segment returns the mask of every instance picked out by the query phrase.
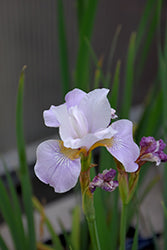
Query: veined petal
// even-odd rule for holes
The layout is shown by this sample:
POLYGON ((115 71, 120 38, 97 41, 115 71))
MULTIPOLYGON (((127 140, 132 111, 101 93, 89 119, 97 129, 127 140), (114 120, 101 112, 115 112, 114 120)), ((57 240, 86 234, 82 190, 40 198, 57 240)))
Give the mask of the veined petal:
POLYGON ((66 94, 65 99, 67 106, 67 108, 69 108, 73 106, 77 106, 85 95, 87 95, 85 92, 79 89, 76 88, 66 94))
POLYGON ((106 128, 109 124, 111 119, 111 109, 110 104, 107 98, 107 95, 109 91, 108 89, 103 88, 101 89, 96 89, 90 92, 82 98, 82 99, 79 105, 78 104, 79 109, 81 109, 85 116, 88 122, 88 129, 89 133, 93 133, 100 129, 106 128))
POLYGON ((62 193, 67 191, 74 187, 76 184, 81 170, 81 166, 80 159, 73 159, 73 160, 66 156, 69 154, 63 154, 62 149, 61 151, 62 145, 61 141, 55 140, 49 140, 40 144, 37 149, 37 161, 35 167, 35 173, 38 178, 43 182, 52 186, 55 190, 55 192, 62 193))
POLYGON ((136 163, 135 162, 138 157, 140 153, 140 151, 137 145, 133 140, 133 136, 132 133, 133 129, 133 125, 131 121, 123 119, 112 123, 111 125, 113 129, 115 129, 118 133, 114 135, 112 142, 112 146, 111 147, 107 147, 107 149, 116 159, 122 163, 127 173, 128 172, 135 172, 138 168, 138 164, 136 163))

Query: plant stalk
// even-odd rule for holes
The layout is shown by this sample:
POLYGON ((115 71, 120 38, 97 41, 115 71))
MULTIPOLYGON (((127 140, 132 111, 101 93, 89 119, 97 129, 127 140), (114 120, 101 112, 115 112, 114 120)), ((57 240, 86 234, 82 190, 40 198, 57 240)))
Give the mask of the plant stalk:
POLYGON ((122 203, 121 219, 120 232, 120 250, 125 250, 126 234, 126 228, 127 212, 127 205, 126 203, 122 203))
POLYGON ((81 165, 82 165, 81 169, 80 180, 81 189, 82 197, 82 203, 83 211, 85 215, 88 225, 90 236, 93 250, 100 250, 100 244, 97 229, 96 222, 94 205, 93 196, 89 189, 90 177, 90 165, 91 155, 87 155, 89 156, 83 156, 81 160, 81 165))

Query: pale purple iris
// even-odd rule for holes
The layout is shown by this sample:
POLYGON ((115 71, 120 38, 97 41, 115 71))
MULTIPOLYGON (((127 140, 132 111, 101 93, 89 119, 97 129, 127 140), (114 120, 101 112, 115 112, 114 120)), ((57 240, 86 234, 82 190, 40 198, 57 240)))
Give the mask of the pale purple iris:
POLYGON ((88 93, 85 92, 79 89, 75 89, 69 92, 65 97, 65 103, 58 106, 51 106, 49 110, 44 111, 44 117, 45 125, 49 127, 59 127, 59 133, 63 144, 58 140, 49 140, 42 143, 38 146, 37 153, 37 161, 35 167, 35 172, 40 180, 53 186, 56 192, 64 192, 69 190, 76 185, 81 169, 80 157, 79 152, 83 149, 88 153, 96 147, 101 146, 105 146, 110 153, 119 161, 123 164, 126 172, 134 172, 138 169, 138 165, 135 162, 139 155, 139 147, 134 143, 132 134, 133 126, 131 121, 124 119, 111 123, 111 119, 116 118, 115 110, 111 108, 107 96, 109 90, 104 88, 101 89, 96 89, 88 93))
POLYGON ((100 173, 96 176, 93 178, 92 182, 90 182, 89 187, 91 192, 93 193, 97 187, 99 187, 104 190, 110 192, 114 191, 117 186, 118 188, 118 181, 114 181, 115 175, 116 177, 116 171, 113 169, 109 169, 111 170, 104 170, 102 174, 100 173))
POLYGON ((156 165, 158 165, 162 162, 166 162, 167 160, 167 156, 163 151, 166 145, 163 141, 162 139, 161 139, 157 141, 152 137, 151 136, 147 137, 143 137, 140 142, 140 147, 141 147, 140 151, 140 155, 137 161, 141 166, 143 164, 141 163, 148 161, 152 162, 156 162, 156 165))

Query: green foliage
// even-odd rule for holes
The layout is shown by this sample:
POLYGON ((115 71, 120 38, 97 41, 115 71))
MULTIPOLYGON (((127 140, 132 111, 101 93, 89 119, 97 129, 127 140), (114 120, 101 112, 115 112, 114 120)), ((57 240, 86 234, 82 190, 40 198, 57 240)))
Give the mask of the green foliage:
MULTIPOLYGON (((75 86, 84 90, 89 90, 92 86, 97 87, 101 86, 109 88, 112 82, 110 101, 113 108, 119 108, 121 118, 129 118, 132 102, 133 90, 140 81, 153 39, 157 30, 157 36, 160 36, 160 25, 162 2, 161 0, 152 1, 148 0, 137 31, 131 34, 127 51, 126 65, 123 70, 124 74, 124 85, 123 96, 121 104, 119 106, 120 80, 121 62, 118 60, 112 76, 111 70, 113 62, 113 58, 121 29, 119 25, 115 32, 111 46, 108 60, 106 73, 103 72, 102 65, 104 59, 102 57, 98 58, 91 45, 91 40, 98 2, 98 0, 76 0, 78 27, 78 50, 75 68, 75 74, 74 79, 71 79, 69 68, 67 39, 66 34, 63 1, 57 0, 58 33, 60 57, 60 65, 64 95, 70 90, 72 80, 75 86), (95 74, 94 83, 90 85, 90 70, 92 60, 95 67, 95 74)), ((16 113, 16 126, 17 144, 19 159, 19 173, 21 185, 24 210, 27 224, 27 228, 23 227, 22 214, 20 204, 13 182, 7 170, 6 175, 9 191, 0 179, 0 210, 5 221, 9 228, 15 249, 35 250, 38 246, 39 249, 63 249, 60 240, 46 215, 42 206, 36 198, 32 198, 32 190, 26 157, 23 127, 23 102, 24 80, 24 67, 19 82, 16 113), (49 247, 41 243, 36 243, 33 212, 33 204, 43 218, 43 222, 50 233, 53 242, 53 246, 49 247)), ((166 27, 164 46, 162 47, 160 41, 160 37, 158 37, 158 46, 157 51, 159 60, 157 77, 154 81, 144 104, 143 112, 133 134, 138 144, 142 136, 163 134, 165 141, 167 133, 167 118, 166 114, 167 106, 167 100, 166 96, 167 90, 167 25, 166 27)), ((97 189, 94 195, 94 201, 99 238, 102 249, 117 249, 119 242, 119 233, 120 215, 118 203, 119 201, 118 189, 111 194, 109 194, 97 189)), ((69 249, 82 250, 92 248, 90 244, 87 225, 85 221, 81 222, 80 209, 77 205, 73 212, 73 216, 71 234, 67 234, 62 223, 60 222, 62 231, 69 249)), ((140 205, 146 196, 157 181, 157 176, 148 185, 140 197, 135 197, 128 206, 129 212, 127 218, 127 224, 129 225, 133 215, 137 213, 140 205)), ((99 172, 102 172, 104 169, 115 168, 115 163, 105 148, 100 151, 99 172)), ((164 235, 165 249, 167 249, 167 174, 167 165, 165 165, 164 178, 164 197, 165 231, 164 235)), ((138 237, 138 221, 137 224, 132 249, 137 249, 138 237)), ((8 249, 7 243, 0 235, 0 247, 4 250, 8 249)), ((147 168, 141 170, 139 189, 142 184, 147 168)), ((95 174, 94 169, 92 169, 92 179, 95 174)))
POLYGON ((32 198, 32 193, 30 180, 26 157, 25 145, 23 129, 23 101, 24 81, 24 71, 25 67, 24 67, 21 73, 19 83, 18 94, 17 98, 16 115, 16 128, 17 144, 19 160, 20 182, 21 180, 22 195, 25 212, 27 220, 28 234, 29 241, 28 242, 28 248, 32 250, 35 250, 36 248, 35 230, 34 225, 33 211, 32 198))
MULTIPOLYGON (((89 89, 89 80, 90 66, 89 53, 86 42, 85 43, 85 38, 89 40, 90 41, 92 34, 93 26, 96 12, 96 8, 98 3, 98 0, 92 0, 90 1, 82 1, 82 6, 85 4, 85 5, 82 11, 82 15, 79 24, 79 46, 78 50, 77 57, 75 72, 75 86, 85 90, 89 89)), ((78 15, 78 17, 81 11, 81 8, 76 9, 79 11, 78 15)), ((81 3, 81 1, 77 1, 81 3)))
POLYGON ((65 29, 65 20, 63 4, 62 0, 57 0, 57 14, 58 32, 59 49, 60 63, 60 67, 62 80, 63 92, 64 96, 67 93, 70 88, 70 81, 71 83, 69 68, 68 54, 67 47, 67 41, 65 29))

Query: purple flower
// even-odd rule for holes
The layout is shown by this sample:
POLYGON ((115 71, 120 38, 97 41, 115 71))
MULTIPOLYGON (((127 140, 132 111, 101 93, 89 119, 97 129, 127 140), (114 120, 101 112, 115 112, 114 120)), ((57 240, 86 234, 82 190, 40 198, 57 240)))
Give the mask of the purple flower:
POLYGON ((49 140, 40 144, 37 149, 37 161, 35 167, 35 173, 40 180, 53 186, 56 192, 64 192, 69 190, 75 186, 81 171, 80 157, 81 153, 89 154, 93 149, 99 146, 105 146, 110 153, 119 161, 122 163, 127 172, 135 172, 138 168, 138 164, 135 162, 139 155, 139 147, 134 143, 132 135, 133 126, 131 121, 127 120, 121 120, 111 123, 111 119, 116 118, 115 111, 111 107, 107 98, 108 89, 103 88, 101 89, 96 89, 88 93, 85 92, 79 89, 75 89, 69 92, 65 97, 65 103, 58 106, 51 106, 49 110, 44 111, 44 117, 45 125, 49 127, 59 127, 59 133, 62 141, 56 140, 49 140))
POLYGON ((161 162, 166 162, 167 160, 167 156, 163 151, 166 145, 163 141, 162 139, 161 139, 157 141, 152 137, 151 136, 147 137, 143 137, 140 142, 140 155, 138 159, 137 158, 137 163, 139 163, 139 165, 143 165, 145 161, 156 162, 157 167, 161 162))
POLYGON ((91 192, 93 193, 97 187, 99 187, 104 190, 110 192, 114 191, 117 186, 118 188, 118 181, 114 181, 113 179, 115 178, 116 172, 114 169, 109 169, 111 170, 104 170, 102 174, 100 172, 97 176, 96 175, 92 181, 91 183, 90 181, 89 187, 91 192))

